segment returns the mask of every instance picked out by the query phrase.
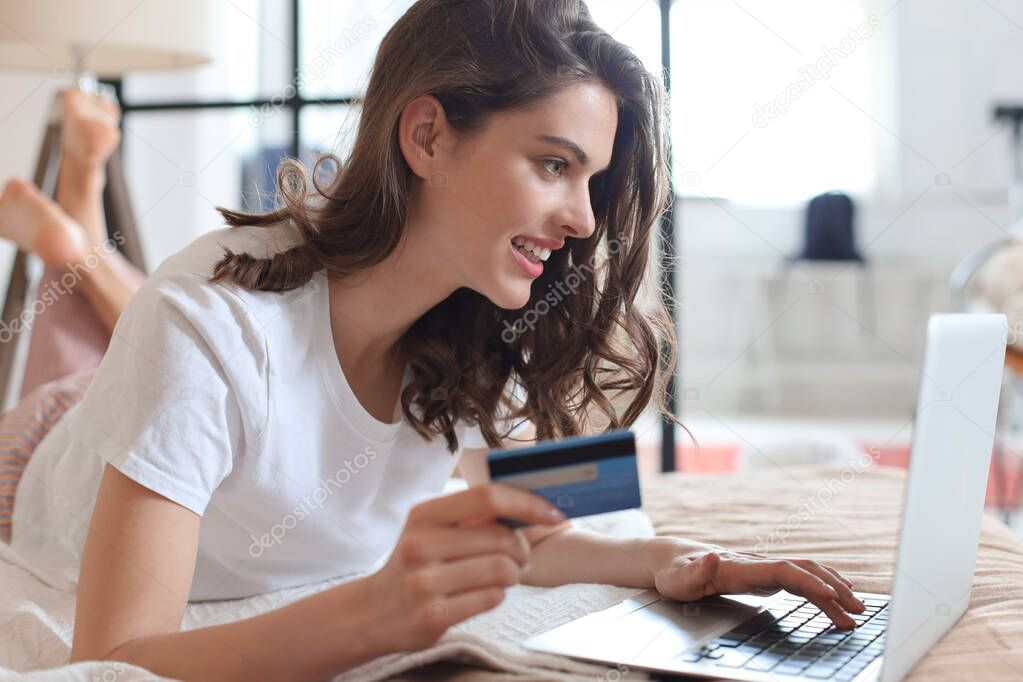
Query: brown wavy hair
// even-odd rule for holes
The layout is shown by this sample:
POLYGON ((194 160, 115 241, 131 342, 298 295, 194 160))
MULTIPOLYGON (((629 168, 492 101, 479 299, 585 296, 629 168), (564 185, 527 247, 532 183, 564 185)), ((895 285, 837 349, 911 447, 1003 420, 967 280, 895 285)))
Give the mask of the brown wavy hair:
POLYGON ((215 266, 210 282, 229 281, 251 290, 285 291, 301 286, 323 267, 329 277, 344 277, 385 260, 402 238, 412 182, 422 182, 409 168, 399 148, 397 130, 403 106, 419 95, 431 94, 439 100, 452 127, 466 138, 486 128, 490 113, 533 104, 571 84, 595 81, 607 87, 617 99, 619 118, 610 167, 590 180, 590 196, 597 227, 591 238, 567 240, 566 247, 553 253, 535 283, 525 311, 502 309, 475 291, 463 286, 418 319, 398 343, 397 353, 409 362, 414 375, 400 396, 404 418, 425 440, 443 434, 450 452, 457 452, 456 422, 478 423, 488 446, 498 448, 520 419, 532 420, 539 440, 629 427, 653 399, 663 416, 682 425, 664 406, 668 377, 677 359, 674 326, 657 292, 652 238, 670 197, 665 91, 660 78, 650 73, 631 50, 596 25, 582 0, 419 0, 391 27, 379 47, 364 97, 354 145, 343 161, 331 153, 318 159, 310 176, 296 159, 285 159, 276 172, 280 208, 258 215, 218 208, 229 225, 273 226, 289 220, 300 233, 300 244, 265 260, 228 250, 215 266), (336 162, 336 171, 326 185, 318 180, 324 161, 336 162), (567 296, 553 294, 574 281, 567 296))

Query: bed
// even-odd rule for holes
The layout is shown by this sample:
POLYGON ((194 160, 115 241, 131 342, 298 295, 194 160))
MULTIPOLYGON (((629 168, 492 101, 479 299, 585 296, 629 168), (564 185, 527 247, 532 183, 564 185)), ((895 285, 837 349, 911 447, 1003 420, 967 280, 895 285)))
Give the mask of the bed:
MULTIPOLYGON (((693 475, 674 473, 646 480, 643 486, 644 507, 658 535, 679 535, 735 548, 762 551, 769 546, 771 554, 808 557, 831 564, 856 583, 856 590, 886 593, 890 591, 906 474, 902 468, 875 466, 851 477, 852 470, 800 467, 740 474, 693 475), (819 513, 800 514, 801 509, 822 509, 819 513)), ((1023 680, 1023 542, 994 516, 984 515, 971 600, 965 615, 916 667, 906 680, 1023 680)), ((504 677, 442 663, 400 678, 406 681, 436 679, 481 680, 504 677)))
MULTIPOLYGON (((578 520, 586 527, 617 536, 662 534, 686 536, 730 546, 827 561, 856 582, 859 590, 885 592, 890 589, 905 478, 903 469, 876 466, 851 476, 849 470, 807 467, 733 475, 667 474, 643 481, 645 514, 636 510, 578 520), (800 515, 801 506, 818 511, 800 515)), ((388 656, 349 672, 340 680, 496 680, 500 679, 571 680, 611 679, 618 671, 558 657, 528 652, 516 644, 523 638, 620 601, 638 590, 604 585, 567 585, 552 589, 516 586, 499 607, 451 629, 431 650, 388 656)), ((1023 546, 1011 530, 992 517, 984 518, 970 609, 909 676, 908 680, 1023 680, 1023 546)), ((27 680, 76 680, 115 679, 119 682, 160 679, 140 668, 109 662, 87 662, 66 666, 72 632, 73 596, 45 586, 23 571, 3 560, 0 546, 0 677, 17 671, 27 680)), ((328 582, 242 600, 190 604, 183 627, 197 627, 260 613, 339 582, 328 582)), ((644 679, 634 670, 626 679, 644 679)))

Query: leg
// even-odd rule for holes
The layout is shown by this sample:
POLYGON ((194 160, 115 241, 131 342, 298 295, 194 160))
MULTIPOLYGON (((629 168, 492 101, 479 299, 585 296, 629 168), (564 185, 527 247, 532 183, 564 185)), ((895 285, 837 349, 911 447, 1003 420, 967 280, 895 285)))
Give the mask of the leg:
POLYGON ((46 265, 36 299, 50 305, 32 321, 33 332, 22 390, 23 396, 42 383, 98 364, 109 341, 109 336, 123 308, 145 277, 118 252, 101 246, 106 238, 101 195, 105 179, 104 165, 121 138, 116 124, 120 113, 116 106, 72 89, 61 94, 63 112, 61 162, 57 189, 58 207, 29 184, 15 179, 8 183, 0 200, 0 235, 16 241, 21 249, 36 253, 46 265))
POLYGON ((109 342, 110 333, 126 303, 145 278, 117 252, 109 253, 100 245, 82 247, 84 230, 31 184, 20 180, 10 180, 0 196, 0 236, 14 239, 22 249, 31 250, 41 257, 46 265, 37 295, 36 314, 31 319, 32 339, 21 395, 25 395, 41 384, 87 368, 97 366, 109 342))
MULTIPOLYGON (((117 105, 102 98, 93 97, 76 89, 68 89, 61 93, 62 119, 62 157, 57 189, 57 202, 67 215, 82 227, 94 256, 99 255, 95 247, 108 239, 102 202, 102 194, 106 179, 105 169, 108 160, 120 142, 119 122, 121 113, 117 105)), ((104 259, 96 267, 88 266, 90 276, 82 278, 81 289, 108 331, 112 330, 127 301, 145 278, 144 274, 128 262, 119 251, 103 251, 104 259)), ((76 261, 64 261, 70 266, 76 261)))
POLYGON ((82 228, 90 245, 100 244, 107 236, 101 194, 106 181, 105 164, 120 142, 119 120, 120 112, 116 105, 103 99, 91 96, 77 89, 71 88, 60 93, 62 111, 61 158, 56 195, 57 204, 82 228))

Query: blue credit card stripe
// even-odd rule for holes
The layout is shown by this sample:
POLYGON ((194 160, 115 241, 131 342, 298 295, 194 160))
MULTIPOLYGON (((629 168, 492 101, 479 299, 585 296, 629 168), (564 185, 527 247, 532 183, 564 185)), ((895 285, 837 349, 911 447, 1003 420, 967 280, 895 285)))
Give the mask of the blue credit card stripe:
POLYGON ((634 434, 629 430, 621 430, 598 436, 576 437, 555 441, 545 442, 529 448, 490 451, 488 461, 492 478, 503 475, 533 471, 540 469, 560 467, 583 462, 603 460, 625 455, 634 457, 636 452, 634 434))
MULTIPOLYGON (((526 481, 522 475, 496 476, 491 478, 496 482, 506 482, 510 485, 529 490, 561 509, 569 517, 576 517, 640 507, 642 503, 635 455, 627 455, 594 463, 598 471, 597 477, 549 486, 517 485, 526 481)), ((525 524, 510 522, 509 524, 517 527, 525 524)))

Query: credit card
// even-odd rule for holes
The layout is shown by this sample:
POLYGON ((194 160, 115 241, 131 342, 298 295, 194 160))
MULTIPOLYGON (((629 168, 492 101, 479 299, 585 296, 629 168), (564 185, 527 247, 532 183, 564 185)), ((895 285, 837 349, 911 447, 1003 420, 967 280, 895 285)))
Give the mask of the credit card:
MULTIPOLYGON (((495 450, 487 454, 491 481, 530 491, 544 498, 570 518, 640 507, 641 501, 634 434, 631 430, 623 429, 593 436, 580 436, 545 442, 530 447, 495 450)), ((511 527, 521 527, 531 525, 515 519, 498 518, 500 522, 511 527)))

